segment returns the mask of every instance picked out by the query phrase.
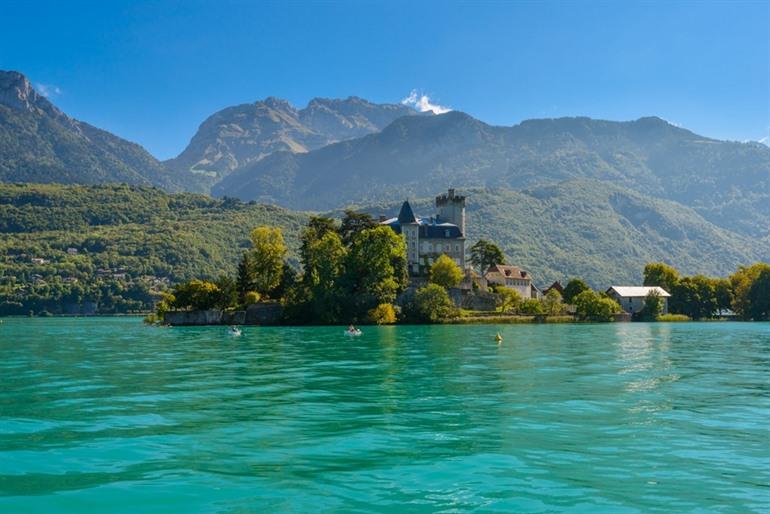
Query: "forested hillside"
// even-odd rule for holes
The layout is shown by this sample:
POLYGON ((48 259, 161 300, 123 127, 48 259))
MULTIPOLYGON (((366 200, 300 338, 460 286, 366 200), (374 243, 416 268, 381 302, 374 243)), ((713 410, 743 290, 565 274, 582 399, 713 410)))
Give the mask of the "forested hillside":
POLYGON ((100 312, 120 312, 149 309, 154 293, 171 283, 196 277, 214 278, 222 273, 233 272, 243 248, 248 247, 248 232, 258 225, 271 225, 283 228, 290 249, 297 249, 297 234, 307 215, 272 206, 248 204, 230 200, 218 200, 195 194, 166 194, 154 188, 119 186, 0 185, 0 314, 25 314, 30 311, 79 312, 96 301, 100 312))

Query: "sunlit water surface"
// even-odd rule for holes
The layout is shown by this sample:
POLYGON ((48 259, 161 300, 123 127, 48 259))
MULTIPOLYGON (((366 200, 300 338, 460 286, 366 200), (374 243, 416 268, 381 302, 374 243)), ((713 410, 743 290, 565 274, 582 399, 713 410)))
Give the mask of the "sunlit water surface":
POLYGON ((6 319, 0 327, 0 513, 423 512, 770 512, 770 324, 726 323, 493 326, 365 327, 361 338, 345 338, 341 328, 245 328, 242 338, 229 337, 224 328, 149 328, 135 318, 95 319, 6 319), (499 347, 492 338, 499 329, 505 340, 499 347))

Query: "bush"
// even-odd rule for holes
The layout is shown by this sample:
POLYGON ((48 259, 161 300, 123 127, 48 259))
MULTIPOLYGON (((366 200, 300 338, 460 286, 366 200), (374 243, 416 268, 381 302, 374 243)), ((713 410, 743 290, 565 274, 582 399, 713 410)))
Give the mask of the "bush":
POLYGON ((456 287, 462 281, 463 277, 462 271, 453 260, 448 256, 442 253, 430 267, 429 276, 430 282, 446 288, 456 287))
POLYGON ((545 310, 542 303, 536 299, 531 298, 523 301, 520 305, 519 310, 522 314, 533 315, 541 315, 545 313, 545 310))
POLYGON ((382 303, 368 312, 368 315, 371 322, 378 325, 389 324, 394 324, 397 320, 397 316, 393 305, 386 303, 382 303))
POLYGON ((496 289, 497 298, 496 300, 501 312, 516 311, 520 308, 523 299, 520 293, 516 290, 504 287, 500 287, 496 289))
POLYGON ((261 298, 260 294, 255 291, 249 291, 244 294, 243 305, 247 307, 251 305, 255 304, 259 302, 261 298))
POLYGON ((174 301, 170 306, 175 308, 182 309, 191 308, 195 310, 205 310, 213 308, 220 300, 222 292, 216 284, 206 281, 195 279, 188 282, 177 285, 174 289, 173 295, 174 301))
POLYGON ((429 284, 422 288, 418 289, 415 295, 412 315, 417 321, 435 323, 457 315, 457 311, 446 290, 446 289, 436 284, 429 284))
POLYGON ((621 312, 620 306, 613 300, 607 297, 603 297, 592 290, 588 290, 579 294, 574 298, 574 302, 576 309, 576 316, 581 319, 585 320, 602 321, 608 321, 612 320, 613 314, 621 312))
POLYGON ((679 322, 688 321, 692 320, 688 316, 680 314, 666 314, 658 316, 657 320, 661 322, 679 322))

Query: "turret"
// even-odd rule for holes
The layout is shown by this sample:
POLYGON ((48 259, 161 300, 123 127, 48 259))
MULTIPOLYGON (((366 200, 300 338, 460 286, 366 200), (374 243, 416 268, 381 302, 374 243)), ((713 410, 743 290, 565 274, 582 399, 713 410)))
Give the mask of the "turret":
POLYGON ((465 229, 465 196, 455 194, 455 189, 450 188, 447 193, 436 197, 435 202, 438 213, 439 222, 446 222, 454 224, 458 226, 464 238, 466 234, 465 229))

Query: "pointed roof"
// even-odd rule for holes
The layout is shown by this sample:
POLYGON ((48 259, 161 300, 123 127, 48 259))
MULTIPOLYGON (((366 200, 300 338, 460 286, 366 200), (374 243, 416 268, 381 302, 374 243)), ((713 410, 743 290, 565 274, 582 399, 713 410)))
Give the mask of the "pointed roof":
POLYGON ((408 200, 403 203, 397 219, 399 223, 403 224, 406 223, 417 223, 417 219, 408 201, 408 200))

